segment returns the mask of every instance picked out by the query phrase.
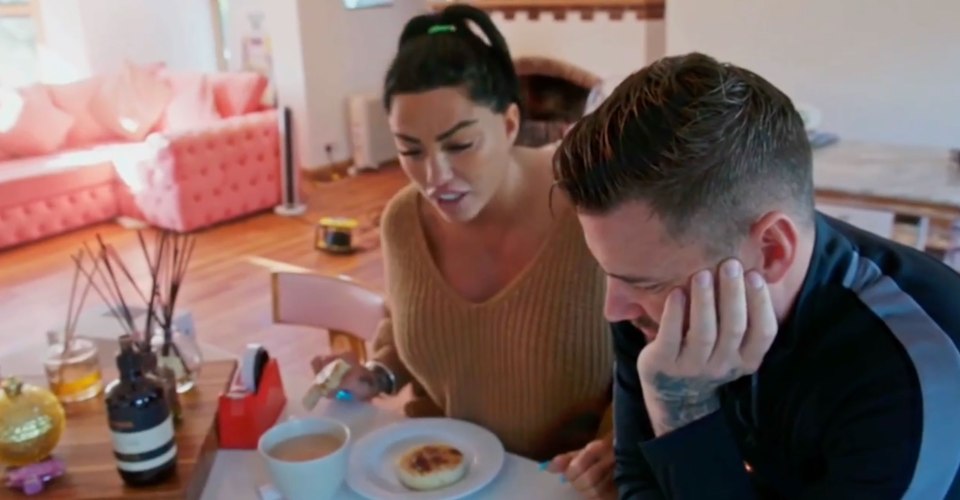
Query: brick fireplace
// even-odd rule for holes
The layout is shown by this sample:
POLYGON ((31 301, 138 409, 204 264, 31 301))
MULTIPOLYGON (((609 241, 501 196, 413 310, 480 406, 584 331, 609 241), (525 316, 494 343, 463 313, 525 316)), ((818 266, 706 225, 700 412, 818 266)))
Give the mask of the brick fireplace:
POLYGON ((590 104, 591 99, 596 97, 602 82, 600 77, 580 67, 558 59, 547 57, 530 56, 516 58, 514 62, 520 80, 522 100, 524 104, 524 117, 517 144, 525 146, 538 147, 559 140, 568 127, 582 117, 590 104))

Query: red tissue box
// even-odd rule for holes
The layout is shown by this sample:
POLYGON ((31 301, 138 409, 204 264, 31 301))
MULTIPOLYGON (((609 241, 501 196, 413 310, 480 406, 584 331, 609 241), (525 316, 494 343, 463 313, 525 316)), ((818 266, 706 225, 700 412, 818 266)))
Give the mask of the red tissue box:
POLYGON ((223 393, 219 396, 217 423, 220 447, 232 449, 256 449, 260 436, 277 421, 286 404, 286 398, 278 365, 275 359, 270 359, 265 366, 257 392, 238 397, 223 393))

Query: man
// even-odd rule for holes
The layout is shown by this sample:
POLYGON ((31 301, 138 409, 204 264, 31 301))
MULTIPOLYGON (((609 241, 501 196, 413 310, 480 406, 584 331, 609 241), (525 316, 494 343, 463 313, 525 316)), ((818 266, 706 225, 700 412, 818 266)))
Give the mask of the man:
POLYGON ((931 257, 819 214, 814 209, 811 151, 801 119, 787 96, 756 74, 697 53, 663 59, 627 78, 597 110, 580 121, 563 141, 556 155, 556 182, 577 206, 588 245, 608 275, 605 313, 612 323, 617 363, 615 380, 616 480, 621 498, 739 499, 760 498, 849 499, 960 498, 960 354, 959 275, 931 257))

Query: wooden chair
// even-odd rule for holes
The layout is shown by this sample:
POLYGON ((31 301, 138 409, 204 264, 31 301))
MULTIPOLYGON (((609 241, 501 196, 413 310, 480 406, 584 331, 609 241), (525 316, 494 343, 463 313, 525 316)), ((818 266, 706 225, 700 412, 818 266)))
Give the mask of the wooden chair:
POLYGON ((893 211, 851 206, 846 206, 818 203, 816 208, 821 212, 888 239, 898 240, 902 243, 909 244, 922 251, 926 250, 928 242, 930 221, 925 217, 910 217, 899 214, 893 211), (897 229, 898 224, 903 227, 910 226, 913 230, 913 235, 900 238, 897 229))
POLYGON ((279 271, 271 273, 272 308, 274 323, 317 327, 328 330, 331 352, 353 351, 361 362, 367 361, 366 342, 372 341, 382 320, 389 315, 385 298, 379 293, 344 276, 328 276, 310 272, 279 271))

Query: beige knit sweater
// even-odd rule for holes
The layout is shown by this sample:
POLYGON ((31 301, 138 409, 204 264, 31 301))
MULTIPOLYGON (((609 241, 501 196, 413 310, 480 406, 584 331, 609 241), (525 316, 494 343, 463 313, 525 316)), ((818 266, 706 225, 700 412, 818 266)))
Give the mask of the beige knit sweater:
POLYGON ((382 217, 382 241, 392 319, 383 322, 374 346, 376 359, 393 369, 400 385, 413 382, 414 400, 405 406, 408 416, 444 416, 471 421, 494 431, 509 451, 541 461, 561 452, 579 448, 605 432, 609 419, 613 357, 608 325, 603 317, 604 275, 586 248, 576 214, 571 208, 556 214, 556 225, 540 255, 509 286, 484 303, 471 303, 456 294, 441 275, 429 251, 418 208, 420 194, 409 186, 392 199, 382 217))

